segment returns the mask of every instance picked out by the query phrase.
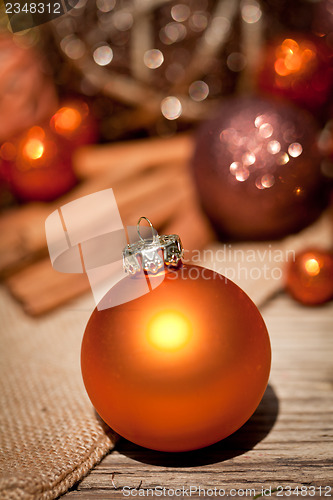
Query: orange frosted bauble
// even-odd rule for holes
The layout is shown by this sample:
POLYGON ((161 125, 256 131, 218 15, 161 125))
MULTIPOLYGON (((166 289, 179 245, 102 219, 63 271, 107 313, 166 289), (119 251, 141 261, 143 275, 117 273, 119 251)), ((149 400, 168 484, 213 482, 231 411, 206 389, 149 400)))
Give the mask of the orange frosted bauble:
MULTIPOLYGON (((184 265, 176 271, 167 272, 164 281, 152 291, 130 302, 100 311, 95 309, 87 325, 83 340, 81 358, 83 378, 89 396, 96 410, 106 423, 122 436, 139 445, 161 451, 187 451, 210 445, 228 436, 244 424, 256 409, 264 393, 269 376, 271 355, 269 337, 263 320, 257 308, 244 292, 232 282, 210 270, 190 265, 184 265)), ((131 287, 136 278, 127 277, 120 282, 109 292, 111 304, 113 297, 131 287)))
POLYGON ((295 261, 290 262, 287 272, 286 283, 287 289, 296 300, 306 305, 316 305, 321 304, 333 299, 333 254, 316 248, 312 248, 298 253, 295 258, 295 261))

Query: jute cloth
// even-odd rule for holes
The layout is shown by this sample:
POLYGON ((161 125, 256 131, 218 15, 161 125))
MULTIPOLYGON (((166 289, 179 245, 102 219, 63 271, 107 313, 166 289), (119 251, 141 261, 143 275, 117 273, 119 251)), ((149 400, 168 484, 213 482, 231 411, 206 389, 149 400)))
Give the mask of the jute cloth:
MULTIPOLYGON (((5 289, 0 289, 1 340, 0 413, 0 499, 48 499, 55 498, 68 490, 114 447, 116 437, 100 420, 94 411, 87 396, 82 382, 80 368, 80 345, 84 329, 94 305, 89 295, 38 320, 25 315, 18 304, 10 297, 5 289)), ((214 262, 214 252, 225 248, 218 244, 212 246, 213 253, 205 255, 204 265, 223 271, 223 267, 236 268, 240 258, 242 266, 250 269, 254 266, 283 267, 285 263, 272 260, 272 250, 300 249, 313 244, 326 247, 332 244, 331 221, 326 215, 313 226, 299 234, 276 243, 248 244, 233 246, 231 251, 237 252, 237 259, 230 258, 224 262, 214 262), (258 262, 248 261, 247 257, 249 248, 256 253, 258 262), (238 250, 244 250, 244 260, 241 255, 238 250)), ((264 278, 250 280, 244 271, 238 276, 235 272, 235 280, 259 306, 282 287, 281 280, 264 278)))
POLYGON ((80 301, 71 308, 65 308, 40 319, 33 319, 26 316, 5 290, 0 290, 2 328, 1 332, 0 423, 0 499, 48 499, 55 498, 66 491, 86 474, 114 445, 115 440, 111 432, 106 432, 105 427, 97 417, 85 392, 80 371, 80 345, 83 332, 93 306, 92 300, 80 301))

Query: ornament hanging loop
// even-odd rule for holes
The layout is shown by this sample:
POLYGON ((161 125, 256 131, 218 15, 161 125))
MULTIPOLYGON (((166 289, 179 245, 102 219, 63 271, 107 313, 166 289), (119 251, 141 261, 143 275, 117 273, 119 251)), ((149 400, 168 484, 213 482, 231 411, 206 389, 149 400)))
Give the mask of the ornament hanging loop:
POLYGON ((138 275, 142 272, 153 274, 157 274, 167 268, 175 268, 180 265, 183 254, 183 249, 181 241, 178 235, 174 234, 168 235, 159 235, 154 228, 150 220, 143 216, 139 218, 136 228, 139 238, 139 240, 131 244, 128 244, 123 251, 123 260, 124 270, 130 275, 138 275), (152 232, 152 238, 143 238, 140 231, 140 222, 145 219, 148 223, 152 232))
POLYGON ((146 220, 148 223, 152 231, 153 241, 154 243, 158 243, 159 239, 151 221, 146 217, 145 216, 141 216, 138 221, 137 224, 137 232, 140 239, 140 240, 144 242, 145 240, 146 239, 142 237, 140 230, 140 224, 142 220, 146 220))

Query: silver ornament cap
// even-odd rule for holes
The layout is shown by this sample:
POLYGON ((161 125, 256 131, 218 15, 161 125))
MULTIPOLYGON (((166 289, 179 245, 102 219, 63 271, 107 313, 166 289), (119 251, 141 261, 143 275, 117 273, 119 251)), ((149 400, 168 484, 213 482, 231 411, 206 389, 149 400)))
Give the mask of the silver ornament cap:
POLYGON ((137 224, 137 231, 139 236, 139 240, 132 244, 128 244, 123 251, 123 262, 124 270, 130 275, 134 276, 143 271, 147 273, 154 274, 158 273, 166 268, 177 268, 181 262, 183 255, 183 247, 179 236, 175 234, 167 235, 159 235, 148 218, 144 217, 140 217, 137 224), (149 238, 142 238, 140 231, 140 222, 146 219, 151 229, 153 235, 149 238))

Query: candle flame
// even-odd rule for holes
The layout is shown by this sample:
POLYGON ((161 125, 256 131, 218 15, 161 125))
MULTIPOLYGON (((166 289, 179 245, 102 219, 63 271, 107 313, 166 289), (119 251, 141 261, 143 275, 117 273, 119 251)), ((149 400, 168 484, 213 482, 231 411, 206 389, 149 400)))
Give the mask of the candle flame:
POLYGON ((173 352, 182 349, 189 341, 192 335, 191 326, 189 320, 182 314, 176 311, 163 311, 154 316, 149 323, 148 328, 148 342, 154 347, 162 351, 173 352))

